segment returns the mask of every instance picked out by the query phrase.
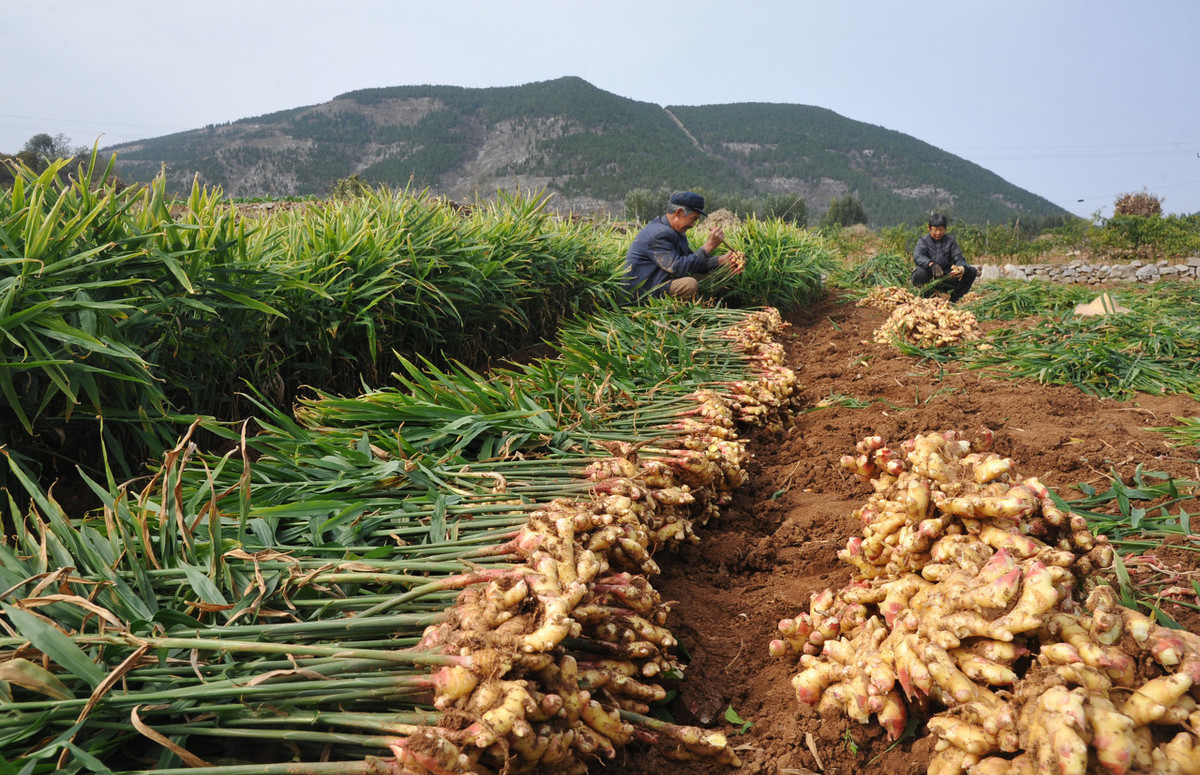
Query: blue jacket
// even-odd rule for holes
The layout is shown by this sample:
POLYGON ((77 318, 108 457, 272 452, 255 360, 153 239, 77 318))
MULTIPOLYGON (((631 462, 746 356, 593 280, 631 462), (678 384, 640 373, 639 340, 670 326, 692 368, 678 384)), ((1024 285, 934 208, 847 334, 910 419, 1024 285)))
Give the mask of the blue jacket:
POLYGON ((710 255, 702 248, 692 251, 685 235, 678 232, 671 227, 666 216, 660 216, 647 224, 636 236, 626 256, 624 284, 625 288, 639 299, 649 296, 662 296, 671 280, 682 277, 706 273, 719 266, 719 258, 710 255))

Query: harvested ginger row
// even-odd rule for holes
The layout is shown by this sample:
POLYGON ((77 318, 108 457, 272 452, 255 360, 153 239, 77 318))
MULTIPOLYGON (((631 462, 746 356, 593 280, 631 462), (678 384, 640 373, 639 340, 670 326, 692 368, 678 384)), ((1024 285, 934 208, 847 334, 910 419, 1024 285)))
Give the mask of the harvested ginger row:
POLYGON ((653 445, 605 442, 611 457, 596 460, 588 467, 589 497, 553 499, 532 512, 524 529, 496 552, 520 557, 519 564, 471 571, 446 584, 464 588, 444 621, 427 629, 418 647, 458 657, 458 662, 429 676, 434 706, 442 713, 438 725, 397 740, 392 746, 399 771, 412 775, 478 772, 533 773, 586 773, 592 760, 609 760, 632 739, 655 744, 666 758, 739 764, 721 731, 674 725, 647 716, 652 704, 666 699, 663 678, 681 673, 674 637, 665 625, 669 608, 649 582, 659 571, 654 553, 698 540, 694 527, 716 514, 746 478, 746 451, 735 430, 736 422, 764 422, 795 392, 795 375, 780 366, 781 357, 769 339, 783 322, 774 310, 764 310, 726 334, 743 348, 759 379, 718 392, 706 389, 692 395, 696 405, 655 428, 662 432, 653 445), (768 412, 744 411, 762 405, 768 412))

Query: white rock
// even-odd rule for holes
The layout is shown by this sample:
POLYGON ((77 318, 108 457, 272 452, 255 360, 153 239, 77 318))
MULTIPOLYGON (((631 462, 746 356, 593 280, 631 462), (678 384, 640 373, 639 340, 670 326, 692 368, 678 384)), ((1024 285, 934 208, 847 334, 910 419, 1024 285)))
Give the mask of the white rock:
POLYGON ((1160 276, 1159 268, 1155 265, 1147 265, 1137 269, 1134 276, 1138 282, 1153 282, 1160 276))

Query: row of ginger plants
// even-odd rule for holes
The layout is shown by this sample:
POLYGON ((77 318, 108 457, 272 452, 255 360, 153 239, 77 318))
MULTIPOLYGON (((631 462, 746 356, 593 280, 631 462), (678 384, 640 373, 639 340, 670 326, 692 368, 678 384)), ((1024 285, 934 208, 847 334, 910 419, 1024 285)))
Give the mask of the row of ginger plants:
POLYGON ((737 428, 779 420, 790 408, 796 383, 775 337, 784 324, 774 310, 744 312, 666 304, 580 323, 564 332, 559 357, 489 374, 407 366, 400 387, 346 398, 324 393, 286 414, 262 405, 256 423, 206 425, 230 443, 226 455, 206 454, 187 435, 167 454, 149 483, 93 482, 105 508, 81 520, 68 519, 50 493, 38 494, 29 513, 11 512, 21 530, 2 546, 0 757, 26 772, 354 773, 577 772, 633 742, 658 744, 668 756, 737 760, 721 733, 663 723, 652 712, 684 670, 675 638, 664 625, 669 607, 654 591, 655 554, 695 539, 744 478, 745 447, 737 428))
MULTIPOLYGON (((618 309, 625 300, 620 280, 629 239, 614 223, 554 217, 545 195, 514 193, 465 209, 421 191, 364 190, 354 198, 306 202, 303 207, 265 210, 239 205, 198 183, 182 202, 168 196, 163 176, 144 186, 123 187, 95 156, 81 167, 54 164, 42 172, 19 167, 13 188, 0 191, 0 406, 0 434, 30 467, 44 466, 46 483, 82 464, 94 475, 103 470, 101 441, 108 461, 128 476, 171 445, 196 414, 234 420, 254 410, 243 396, 248 386, 275 407, 287 407, 309 386, 346 395, 387 384, 403 359, 485 366, 506 354, 551 338, 566 319, 618 309)), ((820 237, 779 222, 755 223, 746 250, 758 257, 741 277, 726 277, 706 290, 712 298, 788 309, 811 297, 833 256, 820 237)))
POLYGON ((241 395, 248 384, 275 406, 288 406, 304 385, 345 393, 385 384, 402 357, 473 363, 551 337, 563 318, 618 307, 619 244, 613 231, 548 216, 545 197, 516 196, 464 213, 422 192, 366 192, 355 200, 331 200, 266 216, 239 208, 217 191, 196 185, 183 202, 168 197, 162 176, 147 186, 123 187, 95 158, 74 170, 57 163, 41 173, 19 168, 13 188, 0 192, 0 387, 5 399, 0 428, 11 449, 33 463, 64 471, 83 461, 93 473, 102 469, 98 452, 102 438, 110 460, 128 474, 171 445, 181 432, 174 415, 238 418, 250 410, 241 395))

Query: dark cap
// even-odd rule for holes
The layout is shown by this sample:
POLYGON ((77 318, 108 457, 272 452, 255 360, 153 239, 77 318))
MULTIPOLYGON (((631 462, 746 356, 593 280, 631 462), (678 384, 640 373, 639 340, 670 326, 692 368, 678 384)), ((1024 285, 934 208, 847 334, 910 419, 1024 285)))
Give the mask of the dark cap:
POLYGON ((702 215, 708 216, 704 209, 705 202, 704 197, 689 191, 675 193, 670 197, 669 204, 676 207, 684 207, 698 212, 702 215))

